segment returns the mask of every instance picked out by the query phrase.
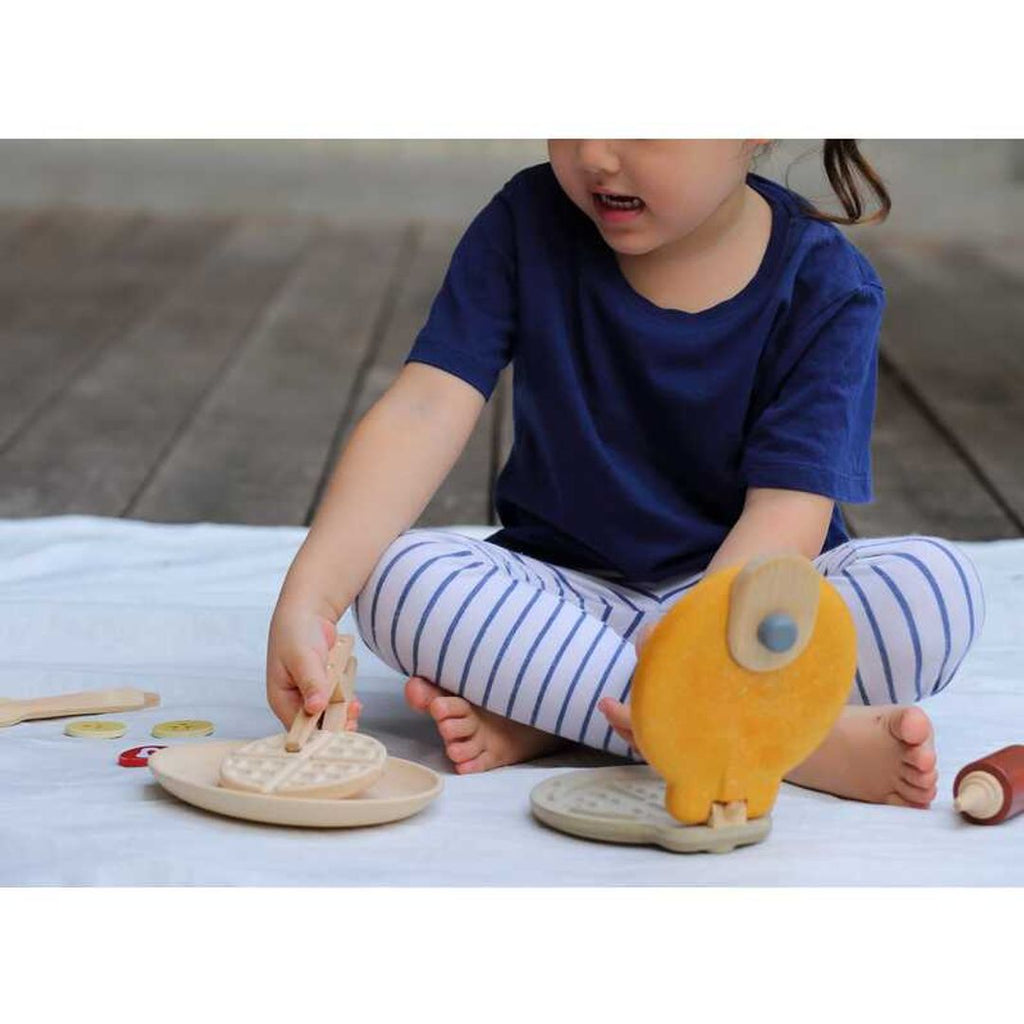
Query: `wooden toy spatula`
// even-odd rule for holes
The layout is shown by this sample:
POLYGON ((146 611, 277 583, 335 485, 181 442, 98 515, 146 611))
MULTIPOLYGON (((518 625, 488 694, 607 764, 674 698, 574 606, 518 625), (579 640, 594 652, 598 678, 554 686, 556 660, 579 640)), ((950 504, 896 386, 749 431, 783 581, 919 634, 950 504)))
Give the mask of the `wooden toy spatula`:
MULTIPOLYGON (((354 638, 350 635, 342 635, 337 641, 329 653, 327 663, 327 672, 332 688, 328 706, 322 714, 325 731, 337 732, 344 731, 347 723, 348 705, 354 696, 354 683, 358 661, 350 655, 354 645, 354 638)), ((299 751, 309 739, 319 723, 321 715, 311 716, 300 706, 288 732, 285 742, 285 750, 293 753, 299 751)))
POLYGON ((100 714, 134 710, 158 706, 161 701, 158 694, 134 688, 117 688, 73 693, 41 698, 0 701, 0 727, 12 726, 26 720, 44 719, 77 715, 100 714))

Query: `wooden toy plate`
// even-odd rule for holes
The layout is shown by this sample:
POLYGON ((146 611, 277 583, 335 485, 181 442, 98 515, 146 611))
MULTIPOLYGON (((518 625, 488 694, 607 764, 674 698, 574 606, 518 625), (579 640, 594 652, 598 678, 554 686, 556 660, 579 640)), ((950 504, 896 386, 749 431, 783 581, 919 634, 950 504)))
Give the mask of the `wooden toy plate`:
POLYGON ((683 825, 665 811, 665 781, 646 765, 576 770, 552 777, 536 785, 531 793, 531 807, 534 815, 542 822, 560 831, 586 838, 618 843, 658 845, 672 852, 728 852, 739 846, 760 842, 770 833, 770 815, 741 824, 715 828, 683 825))
POLYGON ((149 767, 159 784, 181 800, 214 813, 264 823, 321 828, 338 828, 372 825, 400 820, 415 814, 436 798, 443 786, 442 777, 427 767, 403 759, 388 757, 382 776, 361 794, 343 799, 307 799, 233 790, 218 785, 220 765, 225 756, 249 741, 225 741, 208 743, 170 746, 156 752, 149 758, 149 767))

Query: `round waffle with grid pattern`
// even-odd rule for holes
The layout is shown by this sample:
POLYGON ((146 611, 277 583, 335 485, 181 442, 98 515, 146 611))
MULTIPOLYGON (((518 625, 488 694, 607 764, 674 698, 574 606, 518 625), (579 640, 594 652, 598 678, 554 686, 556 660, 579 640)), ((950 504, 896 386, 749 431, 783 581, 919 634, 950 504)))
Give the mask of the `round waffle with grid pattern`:
POLYGON ((385 747, 376 739, 361 733, 346 731, 337 732, 318 731, 295 753, 285 751, 285 734, 280 734, 255 741, 229 754, 220 765, 220 786, 238 790, 293 797, 322 798, 343 798, 359 793, 371 786, 383 773, 387 756, 385 747))

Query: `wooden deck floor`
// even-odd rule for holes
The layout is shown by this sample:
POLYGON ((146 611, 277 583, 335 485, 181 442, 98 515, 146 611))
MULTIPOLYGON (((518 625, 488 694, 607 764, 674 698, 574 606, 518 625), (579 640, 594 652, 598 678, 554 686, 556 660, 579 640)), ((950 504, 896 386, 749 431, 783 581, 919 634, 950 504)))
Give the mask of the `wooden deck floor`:
MULTIPOLYGON (((209 521, 266 524, 307 524, 332 461, 351 428, 397 373, 438 287, 461 228, 422 222, 354 229, 296 217, 173 216, 78 209, 0 210, 0 517, 85 513, 172 522, 209 521)), ((1020 281, 967 249, 949 246, 866 248, 889 290, 874 443, 877 500, 846 511, 859 536, 922 532, 967 540, 1024 536, 1024 292, 1020 281)), ((420 520, 429 525, 492 521, 490 490, 509 442, 507 387, 498 389, 465 453, 420 520)))

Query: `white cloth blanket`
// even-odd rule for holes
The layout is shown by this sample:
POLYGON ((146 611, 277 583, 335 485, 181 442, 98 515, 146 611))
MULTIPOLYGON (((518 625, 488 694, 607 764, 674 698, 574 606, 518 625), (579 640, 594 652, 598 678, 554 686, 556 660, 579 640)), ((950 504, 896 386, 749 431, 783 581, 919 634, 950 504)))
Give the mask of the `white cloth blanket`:
POLYGON ((656 848, 608 845, 564 836, 537 823, 528 812, 531 787, 565 767, 606 762, 597 755, 575 754, 462 778, 449 770, 431 723, 404 706, 400 679, 359 645, 363 728, 384 742, 391 753, 430 765, 445 774, 445 791, 427 810, 401 823, 356 830, 319 831, 251 824, 210 814, 180 802, 158 787, 147 770, 117 767, 118 751, 149 742, 151 725, 170 718, 211 718, 221 739, 257 737, 278 728, 264 698, 263 673, 267 624, 282 577, 304 534, 301 529, 210 525, 174 526, 82 517, 0 521, 0 695, 25 697, 130 684, 161 693, 158 709, 113 716, 129 722, 129 733, 115 742, 64 737, 62 720, 31 722, 0 731, 0 885, 535 885, 1019 885, 1024 883, 1024 816, 995 827, 970 826, 952 810, 951 784, 958 767, 979 756, 1024 739, 1024 540, 966 545, 986 584, 988 618, 984 633, 949 690, 925 705, 937 724, 940 794, 931 811, 863 805, 784 785, 773 814, 773 832, 766 842, 724 856, 671 854, 656 848))

